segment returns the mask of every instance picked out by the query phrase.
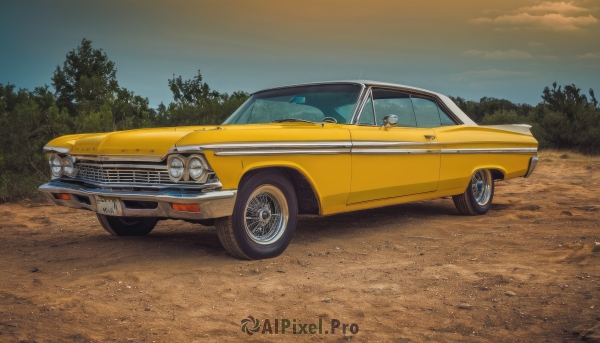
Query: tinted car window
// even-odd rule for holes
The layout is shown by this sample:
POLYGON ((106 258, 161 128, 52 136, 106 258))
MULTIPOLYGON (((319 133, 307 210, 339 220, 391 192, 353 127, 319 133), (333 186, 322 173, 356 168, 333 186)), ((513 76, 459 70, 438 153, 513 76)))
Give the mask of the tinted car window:
POLYGON ((451 126, 456 125, 456 124, 453 119, 451 119, 450 115, 449 115, 440 107, 438 107, 440 118, 440 119, 442 126, 451 126))
POLYGON ((387 115, 394 114, 398 116, 398 122, 397 126, 402 127, 416 127, 417 125, 411 101, 410 95, 402 92, 388 90, 374 89, 373 92, 373 99, 376 117, 377 125, 383 125, 383 118, 387 115))
POLYGON ((287 87, 259 92, 254 94, 222 124, 247 124, 268 123, 278 120, 305 120, 313 122, 322 122, 324 118, 329 117, 334 119, 341 124, 345 124, 349 122, 351 116, 358 97, 362 89, 361 85, 351 84, 327 84, 323 85, 314 85, 287 87))
POLYGON ((372 97, 370 94, 369 97, 361 113, 359 120, 359 124, 362 125, 375 125, 374 116, 372 97))
POLYGON ((424 128, 428 128, 437 127, 441 126, 440 117, 437 104, 433 101, 428 99, 418 98, 413 98, 413 104, 418 127, 424 128))

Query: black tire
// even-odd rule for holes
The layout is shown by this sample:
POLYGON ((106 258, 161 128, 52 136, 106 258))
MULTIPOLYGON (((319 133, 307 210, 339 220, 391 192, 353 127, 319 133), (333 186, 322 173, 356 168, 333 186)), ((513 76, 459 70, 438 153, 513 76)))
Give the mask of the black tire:
MULTIPOLYGON (((283 253, 290 243, 293 237, 296 228, 298 212, 298 206, 295 191, 289 179, 281 172, 274 170, 266 170, 253 173, 242 180, 236 199, 232 216, 216 219, 215 224, 220 242, 224 249, 231 255, 237 258, 249 260, 256 260, 276 257, 283 253), (275 229, 278 233, 272 241, 267 241, 257 244, 256 237, 252 238, 251 230, 247 228, 246 217, 247 205, 254 199, 266 193, 260 193, 263 189, 275 191, 275 187, 285 198, 285 201, 280 201, 282 215, 278 218, 283 218, 284 208, 287 204, 287 220, 275 229)), ((253 228, 258 229, 259 225, 253 228)), ((248 212, 252 208, 248 207, 248 212)), ((274 219, 277 214, 273 214, 274 219)), ((271 211, 268 216, 271 217, 271 211)))
POLYGON ((97 217, 102 227, 113 236, 144 236, 149 234, 154 228, 158 222, 158 218, 136 217, 123 217, 109 216, 97 213, 97 217))
POLYGON ((491 206, 494 194, 495 185, 492 173, 486 169, 484 170, 479 170, 474 173, 464 193, 452 197, 454 204, 459 212, 464 215, 482 215, 488 212, 491 206), (478 187, 474 183, 475 176, 484 173, 488 179, 486 180, 489 186, 489 198, 483 202, 482 201, 478 202, 477 197, 477 191, 473 189, 478 187))

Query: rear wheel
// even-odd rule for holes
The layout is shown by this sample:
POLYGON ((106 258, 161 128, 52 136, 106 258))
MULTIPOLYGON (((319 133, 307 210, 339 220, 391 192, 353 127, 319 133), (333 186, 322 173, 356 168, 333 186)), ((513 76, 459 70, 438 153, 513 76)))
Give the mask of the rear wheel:
POLYGON ((109 216, 101 214, 97 214, 98 219, 102 227, 111 234, 117 236, 144 236, 150 233, 154 228, 158 221, 158 218, 136 217, 123 217, 109 216))
POLYGON ((291 240, 295 231, 298 212, 298 206, 295 191, 290 181, 283 173, 276 171, 259 171, 254 174, 244 181, 238 192, 232 216, 214 220, 220 242, 227 252, 234 257, 252 260, 276 257, 285 251, 291 240))
POLYGON ((478 170, 473 173, 471 180, 464 193, 452 197, 457 210, 464 215, 481 215, 487 213, 490 209, 494 193, 494 180, 491 172, 487 169, 481 169, 483 170, 478 170))

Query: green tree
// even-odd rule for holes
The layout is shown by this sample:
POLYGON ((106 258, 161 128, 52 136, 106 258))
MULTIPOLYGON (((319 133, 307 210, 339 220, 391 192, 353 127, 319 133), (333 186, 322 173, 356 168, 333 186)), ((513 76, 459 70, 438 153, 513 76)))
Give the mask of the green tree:
POLYGON ((182 76, 174 77, 168 80, 169 86, 173 94, 174 101, 167 106, 160 104, 158 108, 156 123, 160 126, 167 125, 217 125, 221 123, 243 103, 250 95, 244 92, 235 92, 230 95, 226 93, 222 93, 212 90, 208 84, 204 82, 199 70, 197 75, 188 80, 183 80, 182 76))
POLYGON ((75 116, 77 112, 98 110, 111 95, 119 89, 118 83, 116 77, 116 70, 114 62, 110 61, 105 53, 100 49, 94 49, 92 46, 92 41, 84 38, 79 46, 68 53, 62 67, 57 66, 52 79, 52 86, 56 89, 57 103, 58 107, 66 107, 71 115, 75 116))
POLYGON ((71 118, 66 110, 60 111, 56 105, 52 93, 48 90, 48 86, 36 88, 33 92, 22 89, 16 90, 15 86, 10 84, 4 85, 0 84, 0 201, 3 201, 38 195, 37 188, 41 183, 49 179, 49 172, 47 166, 47 160, 41 148, 52 138, 70 133, 71 118))

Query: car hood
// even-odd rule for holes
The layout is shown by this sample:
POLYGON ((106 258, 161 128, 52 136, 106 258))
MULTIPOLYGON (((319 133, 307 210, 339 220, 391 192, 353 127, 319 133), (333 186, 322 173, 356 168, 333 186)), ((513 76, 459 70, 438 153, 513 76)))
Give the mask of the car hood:
POLYGON ((262 142, 280 141, 349 140, 349 132, 343 125, 329 124, 299 123, 272 123, 270 124, 259 124, 206 126, 156 128, 140 129, 107 133, 68 135, 53 140, 46 145, 47 150, 54 148, 68 148, 71 155, 108 155, 141 156, 165 157, 169 150, 178 146, 201 145, 221 143, 262 142), (324 128, 331 128, 328 133, 324 136, 324 128))

